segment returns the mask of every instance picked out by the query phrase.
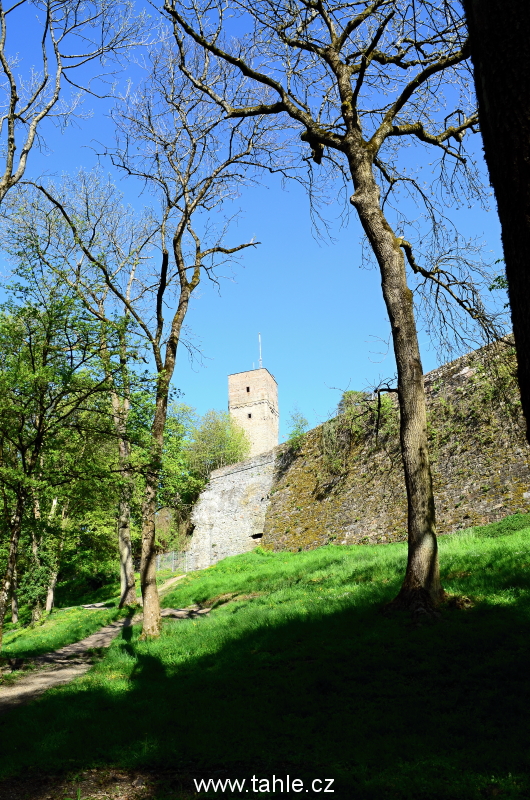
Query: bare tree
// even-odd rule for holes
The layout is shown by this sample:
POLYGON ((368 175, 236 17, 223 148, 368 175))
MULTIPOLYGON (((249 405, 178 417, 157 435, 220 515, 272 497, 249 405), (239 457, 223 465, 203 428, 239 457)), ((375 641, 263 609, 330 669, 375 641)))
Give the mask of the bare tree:
POLYGON ((513 330, 518 360, 518 376, 523 410, 527 423, 527 438, 530 443, 530 271, 528 267, 528 256, 530 237, 530 110, 528 100, 530 93, 530 6, 515 0, 483 0, 479 3, 474 0, 464 0, 470 35, 470 49, 472 58, 485 156, 496 197, 501 226, 513 330))
POLYGON ((64 126, 78 108, 82 97, 85 93, 109 92, 108 82, 113 76, 107 64, 117 64, 121 56, 142 39, 143 16, 134 16, 132 0, 118 3, 108 0, 19 0, 8 7, 0 0, 0 144, 4 165, 0 180, 0 204, 8 191, 24 176, 29 154, 39 139, 39 128, 46 117, 64 126), (31 32, 35 24, 35 13, 37 29, 36 52, 32 54, 32 64, 26 75, 18 73, 21 67, 19 55, 10 53, 9 33, 17 26, 31 32), (101 63, 101 74, 87 79, 85 66, 95 61, 101 63), (40 56, 40 69, 33 61, 38 51, 40 56), (71 90, 65 98, 65 89, 71 90))
POLYGON ((438 234, 442 220, 429 193, 398 159, 403 146, 431 149, 437 157, 439 185, 449 198, 474 188, 473 166, 464 153, 464 135, 475 130, 479 120, 467 85, 469 49, 463 17, 456 6, 449 15, 443 0, 347 0, 258 0, 254 3, 165 0, 163 10, 172 21, 175 39, 181 55, 181 67, 187 77, 234 120, 283 114, 298 128, 300 139, 310 147, 312 164, 328 164, 345 172, 355 188, 351 200, 381 274, 382 290, 389 317, 397 366, 401 448, 408 502, 408 562, 404 583, 393 605, 430 612, 443 598, 438 562, 433 491, 428 448, 423 377, 413 300, 406 274, 434 282, 437 292, 453 298, 461 309, 489 328, 488 316, 472 304, 473 295, 453 264, 443 260, 438 234), (424 203, 425 214, 433 223, 431 240, 441 253, 431 253, 431 263, 421 265, 399 212, 389 217, 389 196, 398 188, 408 189, 424 203), (186 56, 186 42, 191 40, 204 49, 212 64, 212 75, 220 63, 238 71, 245 81, 234 88, 221 81, 204 80, 186 56), (234 16, 236 29, 246 33, 234 38, 234 16))
MULTIPOLYGON (((245 248, 256 245, 253 241, 227 248, 223 244, 230 218, 214 226, 211 214, 236 196, 241 185, 250 180, 244 166, 257 161, 261 152, 268 158, 270 146, 267 129, 258 118, 248 123, 244 120, 234 128, 225 124, 223 111, 183 78, 171 50, 159 45, 153 53, 146 81, 135 94, 125 98, 114 117, 119 132, 117 143, 111 152, 113 161, 129 175, 143 180, 160 203, 160 212, 155 216, 160 256, 139 268, 133 278, 131 296, 127 296, 121 274, 115 274, 91 237, 91 226, 79 225, 75 205, 66 198, 59 198, 45 185, 39 188, 68 225, 81 257, 100 276, 113 295, 130 316, 131 323, 150 350, 156 369, 155 408, 150 434, 151 447, 149 461, 145 468, 145 492, 142 510, 142 545, 141 582, 144 607, 143 636, 157 636, 160 630, 160 611, 156 580, 155 537, 156 496, 160 477, 163 443, 171 381, 175 370, 176 357, 191 296, 205 274, 217 282, 215 269, 245 248)), ((93 223, 102 227, 97 239, 104 239, 105 218, 100 206, 93 223)), ((84 198, 85 190, 78 178, 76 185, 79 195, 84 198)), ((89 195, 83 202, 90 208, 89 195)))

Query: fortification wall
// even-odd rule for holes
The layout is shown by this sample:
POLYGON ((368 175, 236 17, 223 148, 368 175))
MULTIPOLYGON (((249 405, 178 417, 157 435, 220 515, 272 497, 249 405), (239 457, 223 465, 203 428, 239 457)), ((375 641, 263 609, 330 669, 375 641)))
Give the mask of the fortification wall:
POLYGON ((213 472, 192 513, 191 522, 194 527, 188 551, 196 569, 204 568, 228 556, 248 551, 257 545, 262 535, 274 474, 275 450, 233 465, 219 469, 213 472))
MULTIPOLYGON (((249 550, 258 543, 275 550, 309 549, 331 542, 339 544, 388 542, 406 539, 406 498, 399 447, 397 404, 387 402, 385 414, 377 427, 373 413, 349 422, 343 415, 308 432, 299 451, 293 452, 285 445, 243 463, 215 471, 192 516, 196 527, 191 546, 200 556, 200 566, 206 566, 228 555, 249 550)), ((436 502, 438 532, 442 534, 464 527, 491 522, 518 511, 530 510, 530 448, 526 442, 515 377, 515 356, 507 343, 502 344, 470 353, 425 375, 430 447, 436 502)))
MULTIPOLYGON (((518 511, 528 511, 530 506, 530 449, 526 441, 515 376, 515 356, 509 345, 501 343, 498 347, 483 348, 440 367, 425 376, 430 451, 436 503, 437 531, 442 534, 477 524, 486 524, 518 511)), ((397 541, 406 539, 407 505, 399 447, 397 405, 381 423, 377 441, 373 430, 350 433, 338 424, 339 418, 309 432, 300 451, 293 457, 287 450, 278 460, 262 541, 263 546, 279 550, 309 549, 331 542, 347 544, 397 541)))

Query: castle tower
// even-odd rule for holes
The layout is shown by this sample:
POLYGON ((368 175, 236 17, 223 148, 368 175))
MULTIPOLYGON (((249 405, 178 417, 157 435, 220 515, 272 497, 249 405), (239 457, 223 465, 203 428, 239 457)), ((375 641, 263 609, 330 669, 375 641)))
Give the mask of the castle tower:
POLYGON ((228 376, 228 409, 230 414, 245 431, 251 443, 250 457, 271 450, 279 444, 279 417, 277 384, 275 379, 265 367, 253 370, 234 374, 228 376))

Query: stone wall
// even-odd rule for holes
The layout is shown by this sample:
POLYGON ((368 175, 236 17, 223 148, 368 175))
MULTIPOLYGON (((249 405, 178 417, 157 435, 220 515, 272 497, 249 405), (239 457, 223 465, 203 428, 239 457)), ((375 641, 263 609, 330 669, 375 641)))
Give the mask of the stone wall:
MULTIPOLYGON (((307 433, 299 450, 292 452, 286 445, 246 462, 215 471, 192 516, 196 527, 191 544, 204 566, 237 552, 246 552, 258 543, 272 549, 310 549, 331 542, 339 544, 388 542, 406 539, 406 499, 399 447, 397 402, 387 400, 378 424, 374 403, 363 404, 359 417, 342 415, 307 433)), ((475 524, 484 524, 530 508, 530 448, 526 442, 515 380, 515 355, 507 342, 468 354, 425 375, 430 446, 437 511, 437 529, 442 534, 475 524)))
MULTIPOLYGON (((526 443, 515 378, 515 357, 508 344, 502 344, 468 354, 425 375, 430 446, 436 502, 437 530, 442 534, 473 525, 491 522, 518 511, 529 511, 530 449, 526 443)), ((397 405, 393 404, 393 410, 382 423, 377 442, 372 418, 372 430, 350 433, 334 421, 309 432, 300 451, 293 455, 286 450, 278 458, 262 542, 263 546, 279 550, 309 549, 331 542, 347 544, 396 541, 406 539, 407 504, 399 449, 397 405), (326 434, 337 432, 339 455, 342 446, 343 461, 326 451, 326 434)))
POLYGON ((212 473, 208 484, 201 494, 192 514, 193 533, 188 549, 189 555, 196 569, 202 569, 228 556, 248 551, 258 544, 263 532, 265 519, 274 473, 275 451, 259 455, 244 462, 219 469, 212 473))

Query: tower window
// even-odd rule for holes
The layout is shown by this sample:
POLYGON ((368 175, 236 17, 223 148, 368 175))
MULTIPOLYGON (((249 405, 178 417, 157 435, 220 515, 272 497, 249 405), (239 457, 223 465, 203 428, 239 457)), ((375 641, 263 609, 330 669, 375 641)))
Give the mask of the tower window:
POLYGON ((250 388, 248 385, 246 388, 247 393, 248 392, 250 392, 250 388))
POLYGON ((250 413, 248 413, 248 418, 250 419, 252 418, 252 414, 250 413))

